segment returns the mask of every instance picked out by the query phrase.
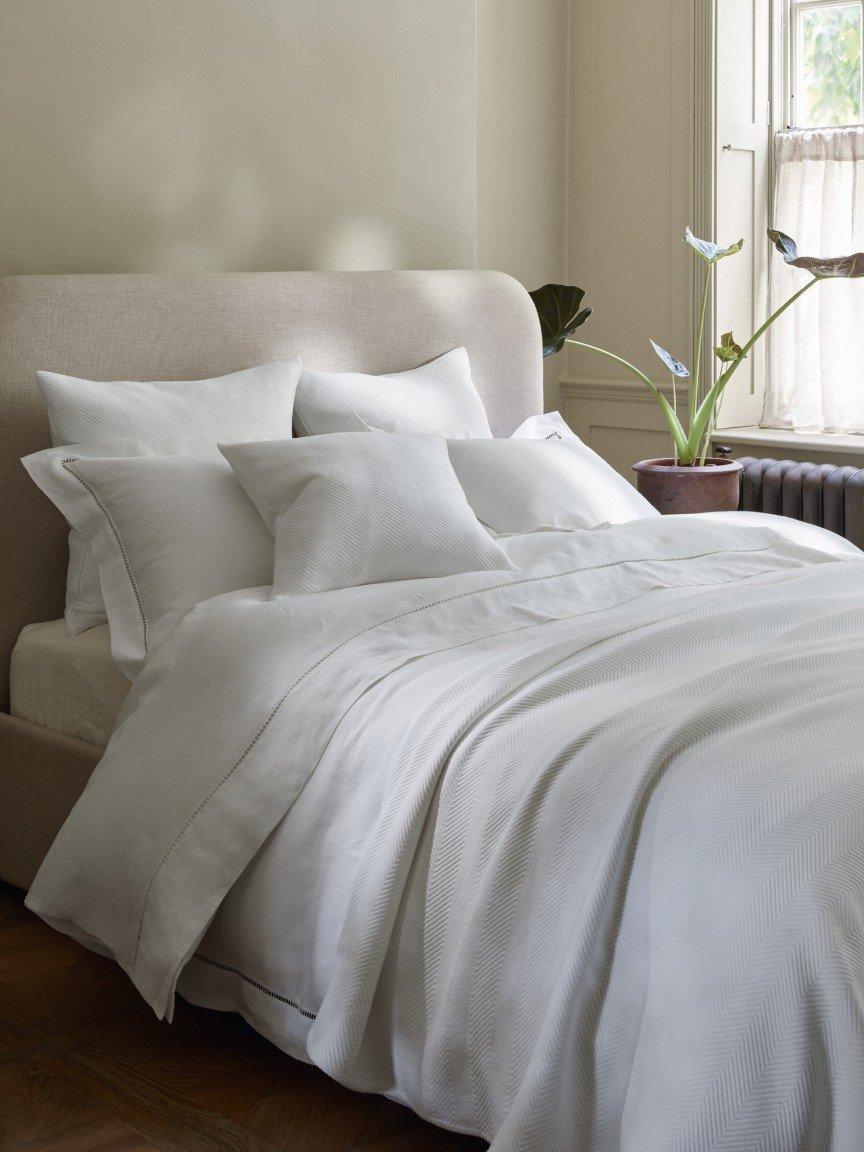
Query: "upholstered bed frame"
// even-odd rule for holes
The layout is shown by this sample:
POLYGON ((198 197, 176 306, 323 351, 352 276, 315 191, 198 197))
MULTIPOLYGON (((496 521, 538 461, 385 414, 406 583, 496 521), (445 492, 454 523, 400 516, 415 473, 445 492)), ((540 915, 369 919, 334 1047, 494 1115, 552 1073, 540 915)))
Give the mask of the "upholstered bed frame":
POLYGON ((20 457, 50 445, 48 424, 35 387, 35 371, 42 368, 95 379, 206 378, 298 352, 312 368, 386 373, 414 366, 462 344, 468 349, 474 377, 496 435, 508 435, 524 418, 542 410, 542 366, 539 327, 532 303, 521 285, 498 272, 418 272, 228 274, 163 277, 132 275, 21 277, 0 279, 0 742, 0 878, 27 888, 52 840, 100 758, 102 750, 8 715, 10 654, 23 625, 60 617, 63 612, 67 555, 65 522, 26 476, 20 457))

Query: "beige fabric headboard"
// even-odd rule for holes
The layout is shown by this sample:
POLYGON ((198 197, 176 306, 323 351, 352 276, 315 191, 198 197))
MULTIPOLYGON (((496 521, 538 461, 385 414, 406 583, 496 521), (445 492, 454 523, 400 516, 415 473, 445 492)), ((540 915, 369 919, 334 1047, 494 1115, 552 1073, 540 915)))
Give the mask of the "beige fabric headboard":
POLYGON ((66 561, 66 530, 61 518, 32 484, 18 460, 50 444, 48 425, 34 383, 37 368, 102 380, 207 378, 297 352, 311 368, 385 373, 415 366, 462 344, 468 349, 474 377, 496 435, 508 435, 523 419, 542 410, 542 365, 539 327, 531 299, 517 282, 501 273, 465 271, 432 272, 280 273, 199 275, 176 277, 126 275, 13 277, 0 280, 0 485, 3 489, 0 528, 0 711, 8 708, 9 655, 20 630, 27 623, 59 617, 63 612, 66 561))

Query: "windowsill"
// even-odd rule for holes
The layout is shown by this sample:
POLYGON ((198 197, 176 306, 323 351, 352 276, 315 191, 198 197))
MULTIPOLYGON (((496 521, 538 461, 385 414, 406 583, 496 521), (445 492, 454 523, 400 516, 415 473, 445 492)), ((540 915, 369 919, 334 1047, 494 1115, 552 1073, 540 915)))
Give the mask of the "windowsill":
POLYGON ((751 426, 718 430, 713 438, 714 443, 757 447, 774 452, 781 449, 788 449, 798 452, 807 452, 820 456, 839 456, 856 461, 864 461, 864 435, 817 433, 800 433, 783 429, 774 429, 751 426))

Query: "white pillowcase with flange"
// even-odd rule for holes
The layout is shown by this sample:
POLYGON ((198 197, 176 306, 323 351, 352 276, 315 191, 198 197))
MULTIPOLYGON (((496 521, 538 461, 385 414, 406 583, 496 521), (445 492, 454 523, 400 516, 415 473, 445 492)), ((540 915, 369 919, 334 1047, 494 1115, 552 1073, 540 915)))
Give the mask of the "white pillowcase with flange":
POLYGON ((447 438, 491 438, 492 434, 482 401, 473 382, 467 350, 457 348, 424 365, 411 370, 378 376, 354 372, 342 373, 303 370, 297 387, 294 416, 296 430, 303 436, 355 431, 364 424, 392 433, 437 435, 447 438))
POLYGON ((548 530, 570 530, 592 528, 605 523, 620 523, 660 515, 639 493, 594 452, 577 439, 554 438, 544 439, 448 440, 448 450, 454 471, 477 518, 499 537, 548 530))
POLYGON ((513 569, 513 565, 477 522, 450 464, 445 441, 441 437, 352 432, 275 442, 219 446, 276 539, 273 595, 303 595, 375 583, 448 576, 464 572, 513 569))
POLYGON ((274 541, 223 457, 210 445, 193 455, 154 454, 120 457, 88 457, 68 448, 49 449, 22 460, 32 478, 89 544, 96 561, 110 629, 112 657, 131 680, 189 610, 204 599, 242 588, 270 585, 273 568, 274 541))
MULTIPOLYGON (((64 446, 39 453, 25 459, 24 463, 33 476, 31 462, 35 461, 40 476, 34 478, 39 486, 59 508, 62 504, 64 481, 68 484, 68 474, 53 467, 53 461, 68 455, 111 458, 162 455, 189 455, 213 450, 212 442, 178 438, 148 441, 131 437, 64 446)), ((76 636, 107 621, 97 565, 88 540, 72 527, 69 534, 69 562, 67 572, 65 620, 67 630, 71 636, 76 636)))
MULTIPOLYGON (((81 445, 123 438, 155 440, 167 437, 193 437, 208 441, 212 448, 221 439, 289 438, 292 434, 293 401, 302 363, 296 356, 210 379, 187 381, 94 381, 46 371, 37 372, 37 383, 48 413, 54 445, 76 445, 80 455, 81 445)), ((97 572, 88 544, 73 529, 70 533, 65 620, 72 636, 106 622, 105 608, 97 572)), ((86 455, 111 454, 97 450, 86 455)))
POLYGON ((511 439, 557 440, 575 441, 580 444, 584 443, 573 431, 558 411, 555 411, 536 415, 528 418, 512 434, 511 439))

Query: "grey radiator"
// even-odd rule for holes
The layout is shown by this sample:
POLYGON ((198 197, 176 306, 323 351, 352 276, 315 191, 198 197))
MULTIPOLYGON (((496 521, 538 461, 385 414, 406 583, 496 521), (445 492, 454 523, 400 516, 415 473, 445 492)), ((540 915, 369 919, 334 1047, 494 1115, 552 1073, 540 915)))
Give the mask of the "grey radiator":
POLYGON ((853 467, 748 457, 740 458, 743 469, 740 508, 786 516, 824 527, 846 538, 859 547, 864 547, 864 471, 853 467))

